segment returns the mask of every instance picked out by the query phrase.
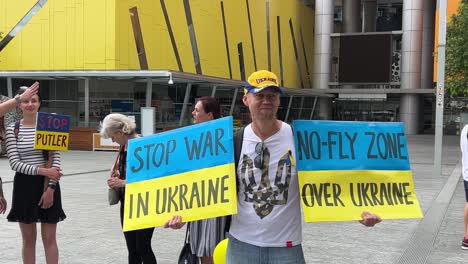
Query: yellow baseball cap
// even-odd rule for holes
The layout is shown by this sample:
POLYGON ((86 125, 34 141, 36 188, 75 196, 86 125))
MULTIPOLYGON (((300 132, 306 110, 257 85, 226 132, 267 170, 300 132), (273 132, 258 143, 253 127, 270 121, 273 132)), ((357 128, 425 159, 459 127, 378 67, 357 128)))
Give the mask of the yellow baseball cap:
POLYGON ((283 92, 279 86, 279 84, 277 76, 273 73, 269 71, 265 70, 261 70, 253 73, 249 76, 244 90, 244 94, 251 93, 258 93, 262 91, 267 88, 273 88, 281 94, 283 94, 283 92))

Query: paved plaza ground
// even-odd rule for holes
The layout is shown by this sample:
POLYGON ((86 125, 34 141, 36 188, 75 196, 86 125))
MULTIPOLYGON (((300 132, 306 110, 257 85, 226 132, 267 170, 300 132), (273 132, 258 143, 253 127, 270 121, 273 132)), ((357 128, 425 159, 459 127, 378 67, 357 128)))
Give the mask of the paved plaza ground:
MULTIPOLYGON (((434 137, 429 135, 407 136, 413 176, 417 193, 425 218, 405 220, 385 220, 375 228, 367 228, 356 222, 312 223, 303 223, 303 247, 307 263, 438 263, 468 263, 468 251, 463 251, 460 246, 463 233, 463 207, 465 202, 461 172, 459 138, 455 136, 444 136, 443 163, 443 176, 433 176, 434 137)), ((80 264, 85 263, 113 264, 126 263, 126 248, 120 225, 117 206, 108 206, 106 179, 116 154, 112 152, 96 152, 71 151, 63 153, 62 163, 65 176, 61 179, 63 205, 68 219, 58 224, 58 239, 60 254, 60 263, 80 264)), ((156 228, 152 243, 159 264, 175 263, 183 242, 185 230, 169 230, 162 228, 156 228)), ((0 215, 0 264, 21 263, 21 240, 18 224, 7 222, 4 215, 0 215)), ((0 172, 4 182, 4 189, 7 199, 11 204, 11 198, 13 174, 6 158, 0 158, 0 172)), ((37 263, 45 263, 42 245, 39 235, 37 246, 37 263)))

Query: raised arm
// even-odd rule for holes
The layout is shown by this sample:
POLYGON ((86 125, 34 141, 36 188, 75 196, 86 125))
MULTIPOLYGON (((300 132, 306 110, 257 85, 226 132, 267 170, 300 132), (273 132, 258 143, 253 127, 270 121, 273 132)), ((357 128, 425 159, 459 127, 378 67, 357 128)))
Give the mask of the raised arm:
POLYGON ((20 102, 23 100, 28 100, 34 95, 38 93, 39 86, 39 82, 36 82, 28 88, 25 92, 17 97, 10 99, 9 100, 5 102, 0 104, 0 116, 3 116, 8 112, 15 108, 18 104, 20 102))

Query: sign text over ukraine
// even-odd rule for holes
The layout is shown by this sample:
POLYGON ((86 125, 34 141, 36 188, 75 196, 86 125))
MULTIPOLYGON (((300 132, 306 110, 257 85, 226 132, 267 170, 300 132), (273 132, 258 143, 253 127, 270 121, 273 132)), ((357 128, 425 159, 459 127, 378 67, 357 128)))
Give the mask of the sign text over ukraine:
POLYGON ((361 219, 361 213, 366 210, 376 214, 385 219, 406 218, 421 218, 422 214, 414 189, 403 125, 399 123, 365 122, 308 121, 294 121, 294 133, 297 156, 297 165, 302 204, 306 221, 332 221, 355 220, 361 219))
POLYGON ((127 152, 127 178, 125 194, 124 225, 124 231, 134 230, 163 225, 175 215, 181 215, 184 222, 233 214, 237 213, 235 172, 234 168, 232 116, 224 118, 145 137, 130 140, 127 152))

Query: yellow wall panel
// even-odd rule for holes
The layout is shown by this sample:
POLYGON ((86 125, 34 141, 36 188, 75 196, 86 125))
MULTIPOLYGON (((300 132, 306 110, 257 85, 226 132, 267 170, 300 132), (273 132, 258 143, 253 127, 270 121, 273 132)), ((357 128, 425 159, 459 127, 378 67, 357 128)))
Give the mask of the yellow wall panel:
POLYGON ((79 1, 76 1, 71 12, 75 14, 74 26, 74 30, 68 33, 71 34, 70 41, 74 42, 75 49, 69 50, 68 54, 71 53, 74 58, 74 64, 72 64, 72 68, 81 70, 84 69, 84 23, 85 19, 84 14, 84 1, 83 0, 79 1))
MULTIPOLYGON (((86 69, 115 69, 115 0, 96 1, 88 0, 49 0, 44 6, 17 35, 0 54, 0 70, 63 70, 86 69)), ((3 11, 7 15, 0 25, 0 30, 7 32, 18 22, 37 1, 15 1, 3 0, 0 5, 7 7, 3 11)))
POLYGON ((105 33, 106 42, 105 49, 106 47, 105 54, 105 69, 110 70, 115 69, 116 65, 116 27, 115 29, 116 21, 116 15, 115 11, 116 9, 116 5, 115 1, 106 1, 105 12, 105 28, 106 32, 105 33))
POLYGON ((84 30, 86 33, 84 37, 84 46, 85 54, 84 60, 85 68, 90 69, 94 69, 103 68, 105 60, 106 48, 106 17, 102 15, 106 13, 106 1, 86 1, 84 4, 84 12, 88 18, 99 18, 97 19, 85 19, 84 24, 84 30))
MULTIPOLYGON (((67 64, 67 55, 66 57, 67 51, 67 30, 66 23, 53 23, 53 34, 51 40, 53 44, 53 68, 58 69, 66 69, 68 65, 67 64)), ((53 21, 65 21, 67 16, 66 16, 65 12, 61 11, 53 10, 53 21)))
POLYGON ((75 57, 73 51, 77 49, 77 44, 76 46, 77 41, 74 41, 74 22, 76 19, 76 14, 74 6, 72 2, 72 0, 66 0, 66 9, 65 11, 67 15, 65 19, 66 19, 66 43, 67 51, 69 50, 73 52, 67 52, 65 53, 67 64, 72 65, 76 65, 75 57))
MULTIPOLYGON (((0 70, 91 70, 140 69, 129 9, 133 7, 137 7, 149 69, 179 70, 174 50, 160 1, 140 0, 49 0, 46 4, 7 47, 0 54, 0 70)), ((238 51, 238 43, 243 44, 244 64, 246 77, 255 70, 254 57, 254 48, 257 69, 268 69, 266 1, 248 0, 227 0, 219 1, 189 0, 201 66, 202 74, 228 78, 229 70, 220 2, 224 4, 225 17, 230 59, 233 79, 241 79, 238 51), (249 5, 254 46, 250 35, 247 5, 249 5)), ((304 6, 300 0, 269 0, 269 6, 271 70, 280 75, 277 22, 277 15, 281 20, 281 35, 284 85, 288 87, 300 87, 300 75, 304 81, 304 86, 308 87, 307 71, 305 65, 305 58, 300 31, 302 30, 310 74, 313 69, 313 10, 304 6), (296 62, 289 24, 289 18, 293 21, 300 66, 300 73, 296 62)), ((164 0, 184 73, 196 71, 183 0, 164 0)), ((11 0, 0 0, 0 30, 7 31, 27 12, 36 1, 30 0, 18 2, 11 0)))
MULTIPOLYGON (((294 51, 294 47, 289 24, 289 20, 292 19, 296 30, 297 12, 294 5, 289 4, 283 1, 274 1, 272 3, 270 13, 272 17, 280 16, 282 45, 283 76, 284 86, 298 88, 300 84, 297 72, 298 71, 294 51)), ((273 27, 271 34, 274 35, 275 42, 272 42, 272 56, 279 57, 277 34, 277 27, 273 27)), ((279 75, 279 62, 276 62, 272 68, 273 71, 279 75)), ((295 0, 290 2, 296 2, 295 0)), ((295 34, 297 36, 296 31, 295 34)))
MULTIPOLYGON (((313 67, 314 53, 314 26, 315 20, 314 13, 308 8, 303 8, 301 14, 301 21, 303 38, 305 49, 305 56, 307 57, 307 61, 309 70, 309 74, 308 78, 311 84, 312 82, 313 67)), ((308 88, 311 88, 309 83, 308 88)))
MULTIPOLYGON (((36 1, 32 0, 18 1, 14 1, 0 0, 0 31, 3 33, 3 37, 10 31, 27 12, 34 4, 36 1)), ((8 61, 12 67, 19 69, 21 68, 22 57, 22 41, 21 36, 17 35, 18 36, 9 42, 9 48, 11 48, 11 52, 7 53, 4 51, 0 52, 0 70, 8 61)))
MULTIPOLYGON (((139 8, 137 4, 141 1, 119 1, 116 6, 116 23, 117 27, 116 32, 116 48, 117 54, 116 58, 117 60, 117 67, 121 69, 140 69, 139 64, 135 43, 133 36, 132 27, 130 17, 129 9, 134 6, 139 8)), ((145 34, 143 32, 143 38, 145 38, 145 34)))
POLYGON ((238 52, 238 43, 242 42, 245 68, 246 79, 250 73, 254 71, 253 59, 248 22, 247 9, 245 1, 239 0, 224 0, 224 5, 226 20, 227 35, 228 35, 231 60, 233 75, 233 79, 241 80, 238 52))
POLYGON ((201 62, 202 72, 205 75, 217 76, 229 78, 229 71, 227 65, 227 57, 225 45, 220 2, 218 1, 195 0, 190 2, 193 22, 197 39, 197 44, 201 62))
MULTIPOLYGON (((140 1, 142 5, 139 9, 140 18, 140 22, 142 29, 143 38, 145 43, 145 48, 147 55, 149 67, 153 69, 165 69, 178 70, 178 67, 175 55, 171 44, 169 35, 163 13, 161 6, 160 1, 140 1), (153 5, 148 6, 150 2, 153 5)), ((130 38, 133 40, 132 45, 135 45, 133 38, 133 29, 131 28, 131 33, 130 38)), ((173 1, 165 1, 169 3, 173 1)), ((132 54, 134 57, 136 54, 132 54)))
MULTIPOLYGON (((193 57, 191 43, 187 25, 187 21, 185 15, 184 5, 182 0, 178 1, 165 0, 170 20, 179 52, 184 70, 184 71, 192 73, 196 73, 195 65, 193 57)), ((172 51, 172 44, 171 49, 172 51)))
MULTIPOLYGON (((257 70, 263 69, 268 70, 268 61, 267 38, 267 29, 266 6, 266 1, 255 1, 249 0, 249 6, 251 22, 252 26, 253 38, 255 50, 257 66, 257 70)), ((270 17, 270 45, 276 36, 275 34, 274 36, 272 31, 276 26, 276 16, 273 17, 271 14, 272 5, 272 1, 269 1, 270 17)), ((249 42, 249 46, 253 53, 252 45, 249 42)), ((249 28, 246 29, 250 35, 249 28)), ((270 57, 275 56, 272 53, 270 57)), ((247 17, 247 9, 246 11, 246 19, 247 17)), ((246 73, 248 78, 249 73, 246 73)))

